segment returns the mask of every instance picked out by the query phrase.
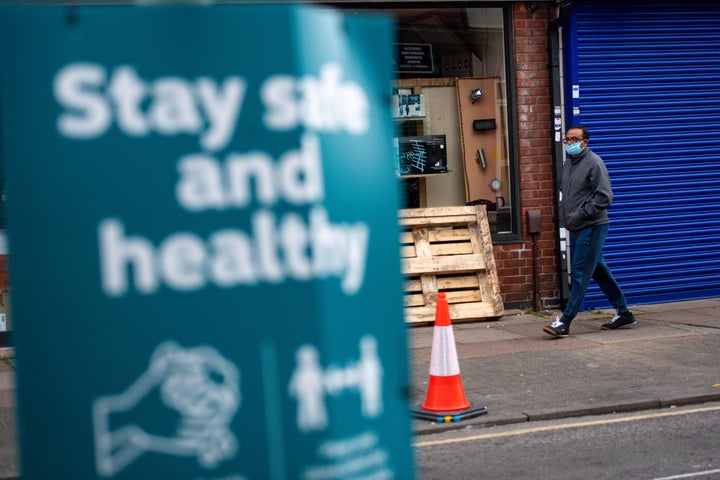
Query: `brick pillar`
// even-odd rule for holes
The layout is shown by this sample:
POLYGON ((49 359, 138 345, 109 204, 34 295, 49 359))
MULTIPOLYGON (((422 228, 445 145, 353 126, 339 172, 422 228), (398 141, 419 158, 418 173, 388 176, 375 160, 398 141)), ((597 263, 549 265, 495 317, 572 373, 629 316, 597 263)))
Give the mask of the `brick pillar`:
POLYGON ((525 232, 526 210, 540 210, 542 218, 542 232, 537 239, 539 281, 541 298, 559 299, 559 273, 557 267, 557 256, 555 210, 555 188, 553 175, 552 142, 553 129, 551 93, 552 89, 549 65, 548 40, 548 24, 554 16, 553 5, 549 3, 537 2, 537 10, 529 12, 526 2, 513 3, 513 16, 516 71, 516 90, 519 146, 519 171, 523 240, 522 244, 495 245, 494 250, 496 255, 501 292, 505 303, 521 303, 532 307, 533 291, 533 260, 532 237, 525 232))

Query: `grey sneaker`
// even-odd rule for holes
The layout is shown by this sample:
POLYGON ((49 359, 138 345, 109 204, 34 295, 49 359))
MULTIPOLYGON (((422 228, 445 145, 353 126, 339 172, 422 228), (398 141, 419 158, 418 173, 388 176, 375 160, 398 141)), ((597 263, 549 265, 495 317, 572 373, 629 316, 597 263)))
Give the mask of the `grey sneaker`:
POLYGON ((631 312, 627 312, 622 314, 617 313, 611 321, 602 324, 601 329, 606 330, 613 330, 621 328, 626 328, 634 326, 637 322, 634 316, 631 312))
POLYGON ((555 321, 549 325, 542 328, 544 332, 559 338, 569 337, 569 326, 560 321, 560 317, 556 317, 555 321))

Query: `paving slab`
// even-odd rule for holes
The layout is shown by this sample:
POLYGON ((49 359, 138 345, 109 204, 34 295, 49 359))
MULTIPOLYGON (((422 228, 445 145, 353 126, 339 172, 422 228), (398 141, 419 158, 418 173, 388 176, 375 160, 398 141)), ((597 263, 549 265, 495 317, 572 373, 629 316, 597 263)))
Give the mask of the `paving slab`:
POLYGON ((16 445, 17 440, 16 435, 15 408, 0 408, 0 478, 5 479, 13 479, 18 476, 19 468, 19 464, 16 445))
POLYGON ((720 299, 716 298, 711 299, 704 299, 688 301, 672 302, 634 306, 630 306, 631 311, 636 312, 664 312, 700 308, 711 308, 720 309, 720 299))
POLYGON ((474 329, 468 329, 454 330, 454 336, 457 344, 473 344, 498 341, 513 340, 524 338, 524 335, 520 334, 516 334, 505 328, 495 328, 488 326, 478 325, 478 327, 474 329))
POLYGON ((645 320, 653 322, 664 322, 669 324, 684 325, 702 325, 710 327, 720 328, 720 313, 709 313, 704 309, 692 309, 688 310, 680 310, 669 312, 657 312, 650 315, 645 320))
POLYGON ((612 331, 604 331, 588 333, 584 338, 588 341, 603 344, 609 344, 626 343, 653 340, 674 337, 683 337, 703 334, 690 328, 682 328, 674 326, 666 326, 655 324, 638 324, 636 327, 620 329, 612 331))

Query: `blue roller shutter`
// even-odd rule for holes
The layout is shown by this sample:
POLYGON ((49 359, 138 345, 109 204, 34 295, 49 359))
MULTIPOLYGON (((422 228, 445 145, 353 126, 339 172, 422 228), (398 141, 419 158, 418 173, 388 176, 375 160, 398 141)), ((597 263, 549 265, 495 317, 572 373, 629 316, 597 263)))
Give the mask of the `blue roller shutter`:
MULTIPOLYGON (((591 148, 605 159, 612 180, 615 200, 610 209, 611 225, 604 253, 607 261, 624 290, 630 304, 638 304, 696 299, 720 296, 720 4, 713 2, 678 2, 666 3, 585 1, 575 7, 565 40, 567 83, 568 122, 585 125, 591 133, 591 148), (579 85, 579 95, 573 98, 571 85, 579 85)), ((586 307, 601 308, 610 306, 594 281, 586 297, 586 307)))

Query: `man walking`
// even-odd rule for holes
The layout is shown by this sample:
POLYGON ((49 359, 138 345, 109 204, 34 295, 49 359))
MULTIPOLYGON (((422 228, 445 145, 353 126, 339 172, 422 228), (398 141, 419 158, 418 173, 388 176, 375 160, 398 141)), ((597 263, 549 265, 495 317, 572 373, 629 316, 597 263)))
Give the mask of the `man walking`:
POLYGON ((570 231, 572 240, 571 285, 567 306, 560 317, 542 329, 547 333, 556 337, 568 337, 570 324, 577 314, 591 278, 595 280, 617 312, 613 319, 601 325, 603 330, 612 330, 635 325, 636 321, 633 315, 628 309, 624 293, 613 276, 602 255, 602 248, 608 232, 609 224, 607 210, 613 198, 610 180, 604 161, 588 147, 589 133, 584 126, 573 126, 568 129, 563 141, 568 159, 564 162, 560 188, 559 217, 560 225, 570 231))

